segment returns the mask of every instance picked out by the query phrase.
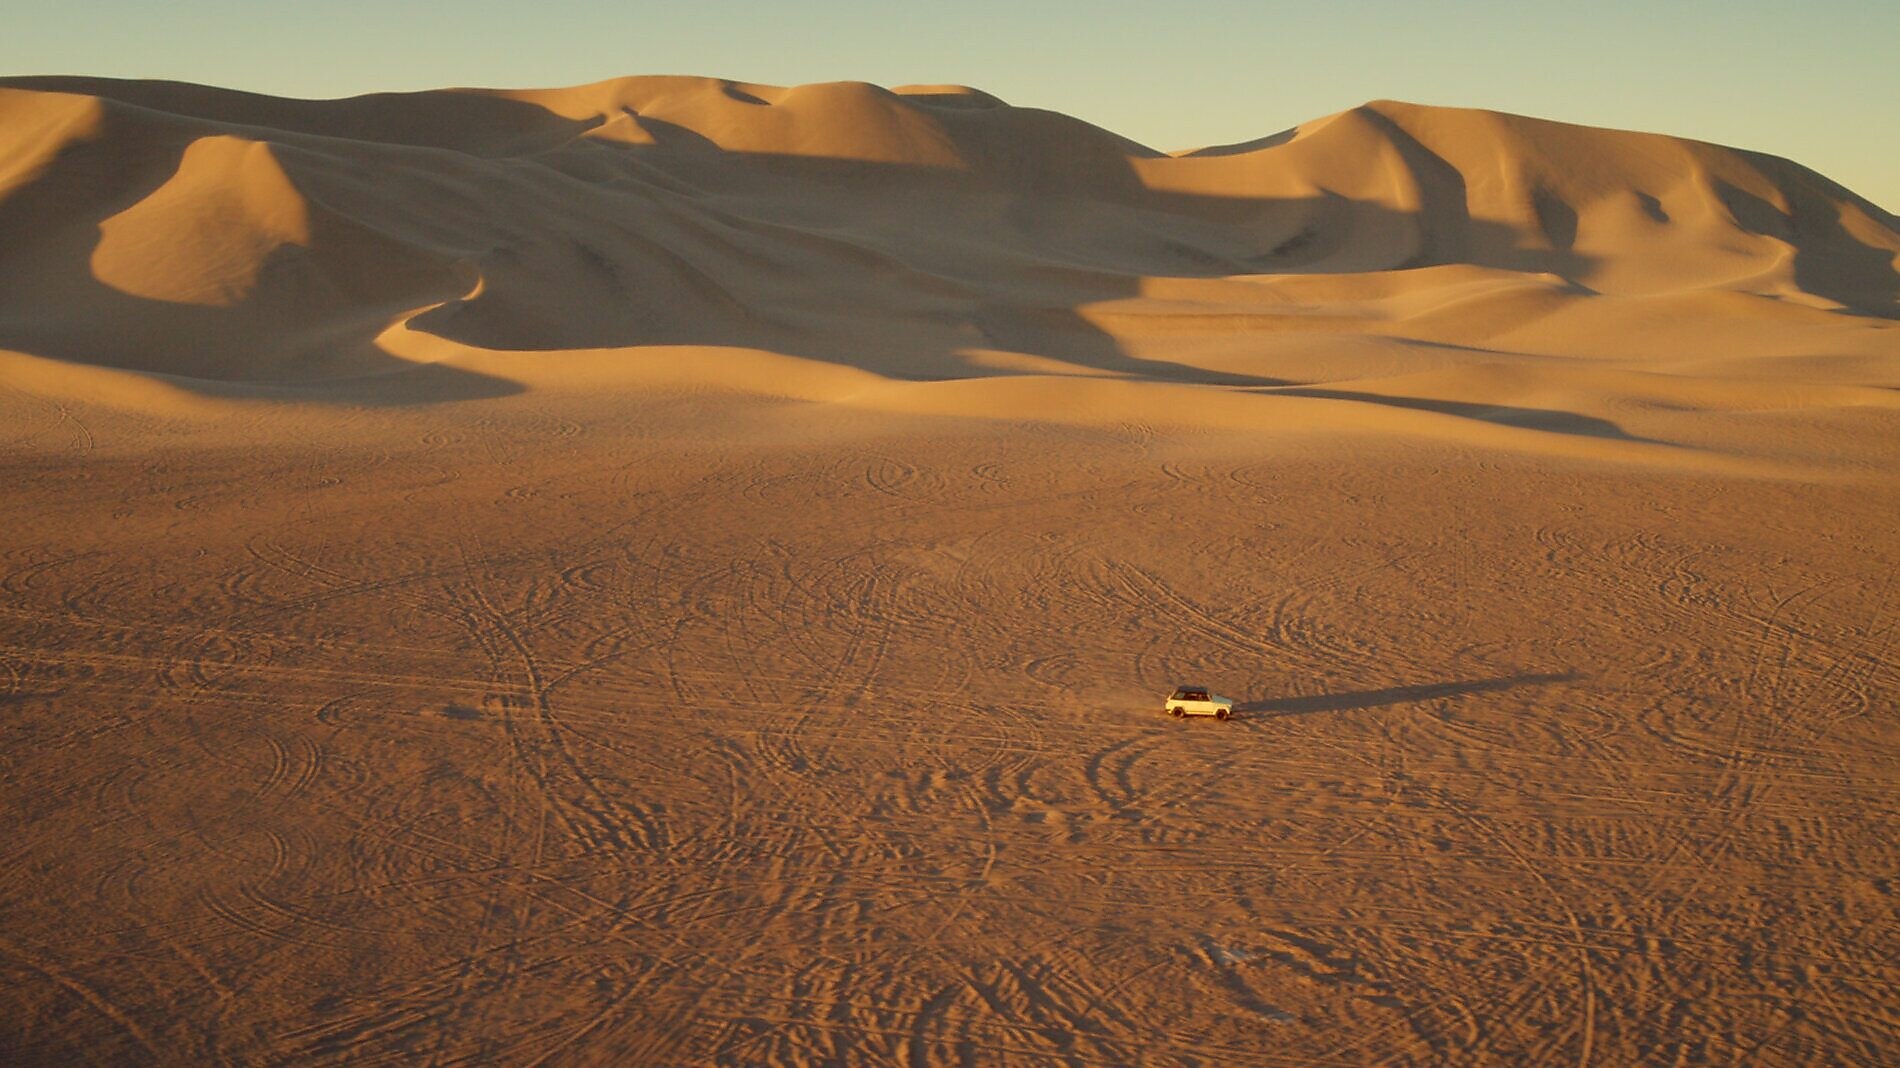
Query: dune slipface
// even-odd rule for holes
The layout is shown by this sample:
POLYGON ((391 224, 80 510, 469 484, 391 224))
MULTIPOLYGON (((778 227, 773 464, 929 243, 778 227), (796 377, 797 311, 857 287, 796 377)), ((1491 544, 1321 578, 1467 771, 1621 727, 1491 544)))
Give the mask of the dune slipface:
POLYGON ((0 1057, 11 1063, 304 1060, 691 1063, 1884 1063, 1894 1060, 1895 515, 1900 507, 1900 222, 1881 208, 1789 160, 1680 139, 1381 100, 1246 143, 1163 154, 1082 122, 957 86, 765 85, 649 76, 548 91, 455 90, 301 102, 191 85, 80 78, 0 78, 0 591, 0 804, 14 833, 0 877, 0 1057), (1169 721, 1160 699, 1182 681, 1236 697, 1232 721, 1169 721))

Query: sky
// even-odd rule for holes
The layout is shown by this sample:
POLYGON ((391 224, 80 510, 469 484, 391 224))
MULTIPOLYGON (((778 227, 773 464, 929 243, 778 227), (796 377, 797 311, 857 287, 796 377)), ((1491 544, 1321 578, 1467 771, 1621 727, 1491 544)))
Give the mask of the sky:
POLYGON ((1900 3, 1895 0, 1664 0, 1389 2, 957 0, 953 3, 717 0, 550 0, 534 4, 493 0, 305 0, 31 0, 9 15, 0 42, 0 74, 72 74, 175 79, 288 96, 326 97, 450 86, 552 87, 633 74, 697 74, 779 85, 842 80, 973 84, 1015 104, 1063 111, 1165 151, 1249 140, 1374 99, 1488 108, 1584 124, 1673 134, 1781 155, 1820 171, 1891 211, 1900 212, 1900 3))

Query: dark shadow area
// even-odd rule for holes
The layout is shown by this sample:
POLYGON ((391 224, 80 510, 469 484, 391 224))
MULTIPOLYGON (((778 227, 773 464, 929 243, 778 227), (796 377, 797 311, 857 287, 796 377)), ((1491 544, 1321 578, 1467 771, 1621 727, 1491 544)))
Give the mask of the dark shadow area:
POLYGON ((1376 690, 1252 701, 1235 704, 1235 712, 1291 716, 1347 711, 1411 703, 1571 681, 1579 677, 1575 671, 1559 673, 1539 673, 1484 679, 1394 687, 1376 690))
POLYGON ((1630 434, 1613 421, 1566 411, 1407 397, 1398 397, 1314 387, 1282 387, 1259 390, 1278 395, 1351 401, 1397 408, 1432 412, 1520 428, 1654 445, 1670 444, 1630 434))
POLYGON ((750 105, 769 106, 769 102, 741 88, 736 84, 728 82, 722 85, 722 92, 728 97, 736 101, 750 105))
MULTIPOLYGON (((1422 266, 1463 261, 1469 262, 1469 250, 1477 243, 1468 238, 1473 222, 1469 210, 1469 197, 1464 177, 1456 168, 1416 139, 1398 123, 1375 109, 1365 108, 1359 113, 1384 133, 1416 177, 1424 214, 1432 218, 1450 218, 1452 225, 1426 228, 1422 237, 1423 247, 1418 255, 1404 266, 1422 266)), ((1552 269, 1548 272, 1573 280, 1576 271, 1552 269)), ((1507 241, 1507 245, 1516 242, 1514 233, 1507 241)))
POLYGON ((1575 242, 1579 223, 1578 215, 1573 207, 1549 191, 1540 187, 1532 192, 1533 207, 1541 229, 1552 249, 1569 250, 1575 242))
MULTIPOLYGON (((1786 212, 1763 198, 1726 182, 1716 181, 1714 190, 1737 224, 1748 231, 1777 239, 1793 248, 1793 274, 1799 289, 1841 304, 1852 313, 1883 319, 1900 319, 1900 270, 1894 270, 1894 252, 1864 245, 1845 230, 1833 205, 1818 197, 1795 195, 1786 212)), ((1856 201, 1877 220, 1886 213, 1837 185, 1836 192, 1843 200, 1856 201)), ((1785 168, 1794 165, 1771 157, 1760 157, 1759 161, 1785 168)), ((1816 174, 1813 179, 1827 181, 1816 174)))

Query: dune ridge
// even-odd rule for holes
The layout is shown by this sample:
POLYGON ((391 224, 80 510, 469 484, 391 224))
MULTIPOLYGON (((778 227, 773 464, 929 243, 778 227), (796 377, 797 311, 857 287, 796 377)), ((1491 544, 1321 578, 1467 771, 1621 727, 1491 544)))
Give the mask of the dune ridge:
MULTIPOLYGON (((1754 389, 1741 408, 1771 406, 1795 383, 1816 403, 1886 404, 1900 333, 1900 224, 1881 208, 1789 160, 1675 138, 1589 128, 1490 112, 1375 101, 1254 142, 1166 155, 1081 121, 958 86, 762 85, 694 77, 633 77, 556 90, 446 90, 303 102, 185 84, 63 77, 0 79, 0 268, 12 282, 0 300, 0 349, 65 363, 259 387, 278 397, 364 398, 368 382, 431 365, 429 397, 481 397, 534 389, 566 353, 672 363, 662 376, 774 394, 772 379, 718 369, 721 351, 760 350, 911 383, 1010 378, 982 390, 989 415, 1080 420, 1027 378, 1084 376, 1225 390, 1224 408, 1276 387, 1358 394, 1352 383, 1459 369, 1457 399, 1476 418, 1521 388, 1521 378, 1576 359, 1680 382, 1683 408, 1754 389), (1816 382, 1814 356, 1855 372, 1816 382), (1722 380, 1714 395, 1689 380, 1722 380)), ((1572 390, 1557 420, 1507 423, 1508 437, 1622 416, 1618 394, 1572 390)), ((966 390, 922 389, 962 413, 966 390)), ((1402 431, 1390 405, 1371 422, 1402 431)), ((1240 413, 1222 425, 1277 422, 1240 413)))

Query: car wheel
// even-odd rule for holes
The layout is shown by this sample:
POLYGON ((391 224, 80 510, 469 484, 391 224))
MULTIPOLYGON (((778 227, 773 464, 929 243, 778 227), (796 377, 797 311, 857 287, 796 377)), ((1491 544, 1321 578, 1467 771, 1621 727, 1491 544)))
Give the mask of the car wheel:
POLYGON ((1216 719, 1222 721, 1226 721, 1229 717, 1229 710, 1222 708, 1216 710, 1216 719))
POLYGON ((1185 714, 1184 709, 1179 706, 1174 706, 1169 709, 1169 714, 1176 718, 1184 718, 1185 714))

